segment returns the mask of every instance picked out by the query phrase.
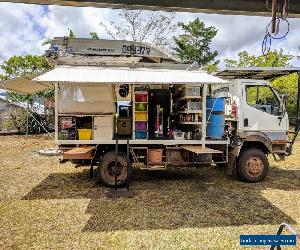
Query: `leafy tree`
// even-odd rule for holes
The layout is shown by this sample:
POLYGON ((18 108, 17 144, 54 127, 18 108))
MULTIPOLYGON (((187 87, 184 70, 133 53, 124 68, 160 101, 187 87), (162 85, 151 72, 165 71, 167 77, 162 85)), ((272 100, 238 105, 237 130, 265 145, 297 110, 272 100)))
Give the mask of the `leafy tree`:
POLYGON ((76 38, 76 36, 72 29, 69 29, 69 33, 68 37, 71 38, 76 38))
MULTIPOLYGON (((4 62, 0 67, 3 73, 0 77, 4 80, 13 79, 19 77, 26 76, 37 73, 40 73, 51 68, 44 56, 27 55, 25 56, 14 56, 4 62)), ((43 91, 36 94, 22 94, 10 91, 8 93, 8 99, 13 102, 24 101, 28 101, 30 110, 33 110, 33 103, 36 98, 39 97, 43 99, 54 99, 54 89, 48 89, 50 90, 43 91)), ((54 121, 54 110, 48 110, 46 115, 39 115, 32 112, 29 118, 29 133, 37 133, 44 132, 38 123, 42 123, 46 127, 50 126, 54 121)), ((25 109, 20 108, 16 110, 10 114, 10 118, 5 125, 9 129, 16 129, 22 134, 26 132, 27 119, 25 118, 27 117, 25 109)))
POLYGON ((200 66, 204 66, 210 63, 218 64, 214 61, 219 52, 216 51, 211 51, 210 44, 211 46, 212 39, 216 36, 217 32, 216 28, 212 26, 206 27, 204 23, 198 18, 194 19, 196 20, 190 22, 186 24, 180 23, 177 25, 183 30, 183 34, 179 35, 178 37, 174 37, 174 39, 176 46, 174 49, 177 55, 183 63, 188 63, 197 62, 200 66))
MULTIPOLYGON (((250 55, 247 51, 243 51, 238 54, 238 60, 226 59, 225 61, 226 67, 291 67, 290 61, 294 58, 293 56, 284 54, 282 50, 275 50, 269 52, 266 56, 262 55, 260 56, 250 55)), ((277 89, 279 93, 287 95, 287 99, 286 106, 288 112, 291 116, 295 116, 297 107, 297 92, 298 76, 296 73, 276 78, 271 81, 272 86, 277 89)))
POLYGON ((130 40, 138 42, 147 42, 163 47, 167 48, 171 46, 171 39, 167 39, 170 37, 170 33, 174 32, 176 29, 176 25, 172 23, 176 14, 172 13, 163 14, 159 11, 155 12, 152 12, 140 10, 128 10, 122 9, 119 13, 118 23, 111 22, 107 25, 101 22, 100 24, 105 30, 108 35, 113 39, 126 40, 130 40))
MULTIPOLYGON (((3 62, 3 63, 0 67, 3 72, 4 73, 0 76, 2 80, 14 79, 14 78, 31 75, 31 74, 40 73, 50 68, 50 66, 44 56, 28 55, 23 56, 14 56, 3 62)), ((53 90, 49 90, 35 94, 23 94, 12 92, 8 92, 8 98, 13 101, 17 100, 18 101, 23 101, 27 100, 32 102, 37 96, 47 98, 53 98, 54 96, 53 90)))
POLYGON ((293 56, 283 54, 283 50, 282 49, 278 51, 277 50, 271 51, 265 56, 266 55, 257 56, 249 54, 247 51, 243 51, 239 53, 238 54, 238 58, 237 60, 227 59, 224 60, 226 67, 284 67, 291 66, 289 62, 289 61, 293 59, 293 56))
POLYGON ((97 33, 95 32, 90 32, 91 38, 94 39, 100 39, 97 33))

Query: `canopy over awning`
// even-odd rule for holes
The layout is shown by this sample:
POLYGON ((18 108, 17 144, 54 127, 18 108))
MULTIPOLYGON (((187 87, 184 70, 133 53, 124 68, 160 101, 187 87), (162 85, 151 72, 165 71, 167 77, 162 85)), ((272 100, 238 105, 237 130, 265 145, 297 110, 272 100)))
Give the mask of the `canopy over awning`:
POLYGON ((83 67, 73 66, 58 66, 58 67, 34 78, 30 77, 24 77, 0 83, 0 88, 16 91, 28 93, 32 93, 51 88, 55 82, 84 83, 122 84, 120 83, 134 84, 187 84, 191 85, 200 84, 224 84, 228 83, 227 81, 215 76, 213 76, 204 72, 196 71, 161 69, 113 67, 93 67, 87 66, 83 67))
POLYGON ((168 69, 138 68, 118 67, 92 67, 60 66, 34 79, 35 81, 44 82, 71 82, 104 83, 124 83, 133 84, 131 83, 140 84, 224 84, 228 82, 215 76, 199 71, 176 70, 168 69))
POLYGON ((30 94, 45 90, 53 87, 53 84, 44 82, 41 82, 33 80, 37 75, 36 73, 35 75, 31 75, 26 77, 22 77, 14 79, 4 81, 0 82, 0 89, 8 90, 13 91, 25 93, 30 93, 30 94))

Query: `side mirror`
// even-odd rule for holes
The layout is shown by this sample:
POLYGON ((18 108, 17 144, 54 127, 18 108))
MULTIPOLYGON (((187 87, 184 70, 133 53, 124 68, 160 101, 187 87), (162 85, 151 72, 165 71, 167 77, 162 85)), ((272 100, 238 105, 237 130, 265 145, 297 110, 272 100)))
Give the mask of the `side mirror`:
POLYGON ((284 92, 282 95, 281 93, 280 102, 280 113, 282 117, 285 115, 285 106, 287 98, 287 96, 284 92))
POLYGON ((285 104, 287 99, 287 94, 283 93, 282 95, 281 93, 281 100, 282 104, 285 104))

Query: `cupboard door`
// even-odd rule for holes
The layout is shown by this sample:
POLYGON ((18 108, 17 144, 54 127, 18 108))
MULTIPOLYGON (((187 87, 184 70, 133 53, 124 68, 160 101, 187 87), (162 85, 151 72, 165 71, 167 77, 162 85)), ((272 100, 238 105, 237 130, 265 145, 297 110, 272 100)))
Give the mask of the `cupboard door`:
POLYGON ((95 116, 94 119, 94 140, 112 140, 113 136, 114 124, 113 117, 115 116, 111 115, 105 115, 101 116, 95 116))

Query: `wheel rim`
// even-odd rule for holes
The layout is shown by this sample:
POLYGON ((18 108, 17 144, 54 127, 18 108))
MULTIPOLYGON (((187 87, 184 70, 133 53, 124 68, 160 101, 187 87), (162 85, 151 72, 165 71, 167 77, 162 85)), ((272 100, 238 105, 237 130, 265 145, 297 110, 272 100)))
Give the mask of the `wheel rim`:
POLYGON ((111 161, 106 167, 102 168, 102 175, 108 183, 113 184, 115 183, 115 175, 117 178, 117 183, 118 183, 126 179, 127 175, 127 167, 123 165, 119 162, 117 164, 117 168, 115 172, 115 161, 111 161))
POLYGON ((249 158, 246 163, 246 170, 247 174, 251 177, 257 177, 261 175, 263 173, 264 165, 263 161, 258 157, 253 156, 249 158))

